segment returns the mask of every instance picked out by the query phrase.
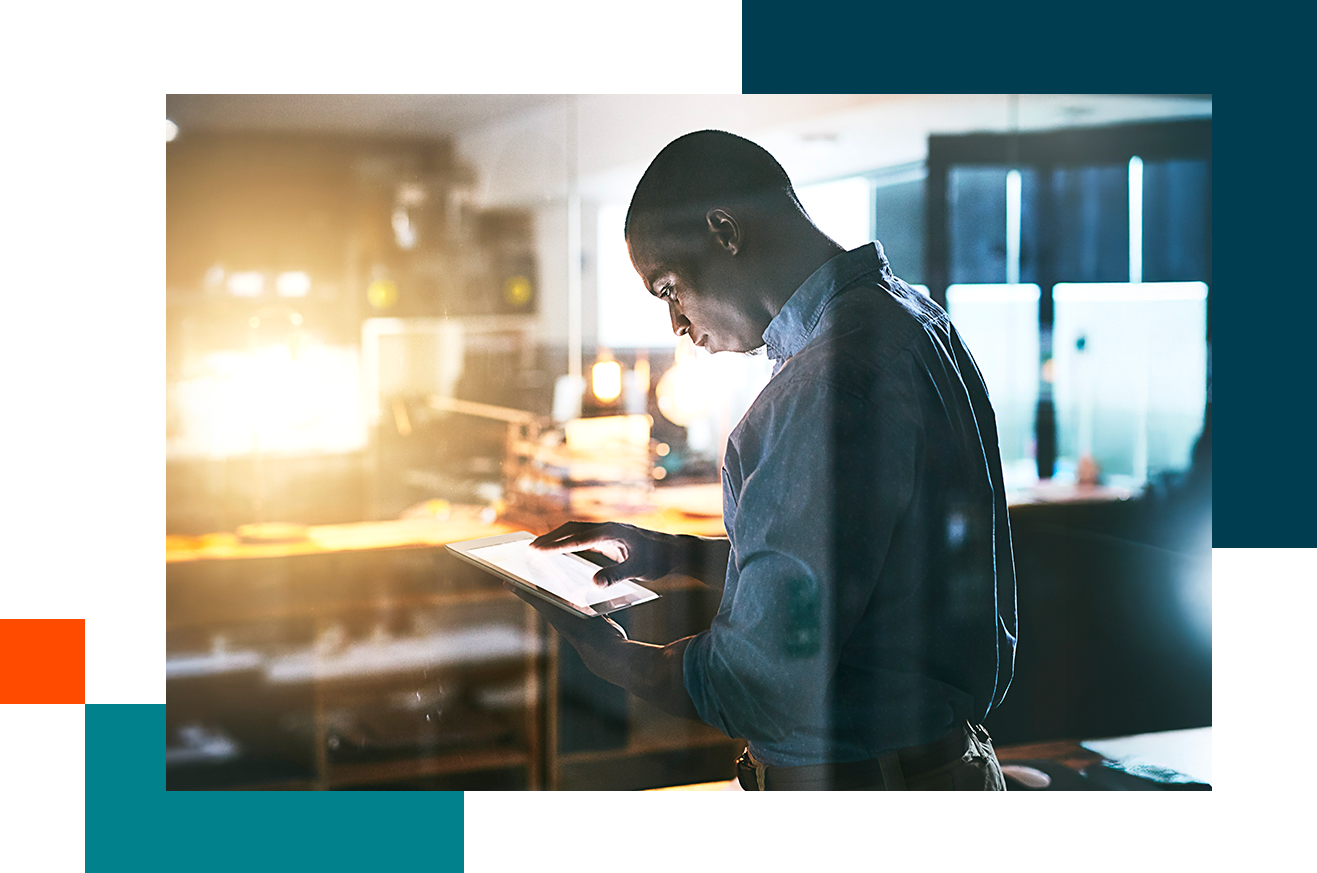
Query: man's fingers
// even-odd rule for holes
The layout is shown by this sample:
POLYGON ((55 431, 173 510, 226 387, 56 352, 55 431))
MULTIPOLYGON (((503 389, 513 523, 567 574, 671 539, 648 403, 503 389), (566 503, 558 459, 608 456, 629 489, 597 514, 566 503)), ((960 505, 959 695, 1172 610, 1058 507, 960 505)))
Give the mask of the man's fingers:
POLYGON ((590 535, 581 535, 551 540, 536 540, 531 542, 531 547, 542 551, 580 551, 594 546, 607 544, 616 541, 608 536, 590 535))
POLYGON ((624 538, 618 537, 615 525, 600 526, 595 524, 590 531, 557 536, 549 534, 531 542, 531 546, 537 551, 550 552, 571 552, 594 551, 613 561, 622 561, 630 556, 630 547, 624 538))
POLYGON ((551 550, 565 550, 571 548, 580 549, 579 543, 589 543, 608 538, 600 531, 601 525, 591 523, 569 522, 550 532, 531 541, 531 546, 536 549, 551 550))
POLYGON ((563 551, 568 550, 576 551, 594 545, 625 541, 621 534, 626 527, 613 523, 569 522, 556 529, 531 541, 531 546, 538 549, 563 551))

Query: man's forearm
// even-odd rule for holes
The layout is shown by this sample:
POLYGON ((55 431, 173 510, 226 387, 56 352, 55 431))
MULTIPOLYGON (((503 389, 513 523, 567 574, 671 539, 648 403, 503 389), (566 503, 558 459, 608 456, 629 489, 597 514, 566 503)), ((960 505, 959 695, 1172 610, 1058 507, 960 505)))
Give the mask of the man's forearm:
POLYGON ((600 646, 579 643, 568 638, 577 649, 588 669, 605 680, 621 687, 643 700, 670 714, 695 719, 700 717, 684 686, 683 671, 683 656, 691 636, 664 646, 619 639, 600 646))
POLYGON ((702 582, 709 587, 719 590, 724 586, 730 553, 730 544, 727 538, 719 538, 688 535, 681 535, 677 537, 683 546, 683 558, 680 572, 702 582))

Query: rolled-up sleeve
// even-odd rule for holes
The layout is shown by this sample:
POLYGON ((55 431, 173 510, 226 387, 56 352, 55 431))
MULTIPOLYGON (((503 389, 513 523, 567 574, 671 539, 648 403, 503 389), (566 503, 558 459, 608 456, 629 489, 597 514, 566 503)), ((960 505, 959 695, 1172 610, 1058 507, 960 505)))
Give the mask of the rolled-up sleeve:
MULTIPOLYGON (((828 743, 835 676, 840 650, 872 598, 894 531, 910 499, 921 442, 920 424, 909 399, 846 389, 814 378, 779 381, 777 377, 730 439, 724 470, 728 532, 733 548, 721 607, 709 630, 694 637, 684 655, 684 684, 702 719, 731 736, 753 738, 768 747, 806 749, 828 743)), ((880 380, 888 391, 901 391, 902 380, 880 380)), ((784 753, 767 763, 790 765, 797 763, 784 753)))

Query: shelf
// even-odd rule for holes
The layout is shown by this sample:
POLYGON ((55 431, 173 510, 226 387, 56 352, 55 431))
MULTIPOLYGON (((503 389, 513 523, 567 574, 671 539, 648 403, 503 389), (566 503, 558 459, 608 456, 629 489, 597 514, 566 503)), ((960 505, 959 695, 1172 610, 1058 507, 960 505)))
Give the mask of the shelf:
POLYGON ((393 761, 330 765, 325 787, 333 788, 403 781, 417 778, 500 769, 531 766, 531 754, 524 750, 480 750, 448 753, 440 756, 412 758, 393 761))
POLYGON ((689 738, 685 737, 674 740, 641 742, 621 747, 559 754, 557 760, 566 765, 604 762, 639 755, 679 751, 687 749, 716 747, 722 745, 740 748, 744 746, 744 742, 718 735, 689 738))
MULTIPOLYGON (((167 624, 169 657, 185 662, 167 678, 172 725, 200 724, 231 734, 243 749, 273 747, 301 767, 202 773, 229 788, 260 790, 538 789, 545 787, 636 789, 676 779, 685 782, 713 779, 731 764, 737 744, 695 721, 666 728, 666 718, 622 701, 623 746, 559 754, 559 673, 556 635, 536 611, 475 569, 447 557, 443 542, 500 532, 501 524, 471 530, 468 516, 456 523, 382 523, 314 528, 312 542, 255 545, 236 542, 232 535, 169 540, 167 624), (426 695, 427 678, 454 696, 445 706, 497 714, 497 727, 451 722, 417 730, 392 730, 407 694, 426 695), (474 639, 482 627, 494 634, 474 639)), ((671 576, 652 584, 664 597, 619 618, 644 636, 676 638, 706 626, 720 595, 690 577, 671 576)))

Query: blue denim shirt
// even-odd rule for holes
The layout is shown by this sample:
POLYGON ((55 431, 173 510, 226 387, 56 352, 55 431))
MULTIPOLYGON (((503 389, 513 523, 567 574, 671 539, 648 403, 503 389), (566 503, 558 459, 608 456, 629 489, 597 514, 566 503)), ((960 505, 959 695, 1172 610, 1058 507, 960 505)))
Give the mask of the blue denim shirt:
POLYGON ((776 371, 728 440, 723 476, 724 521, 732 547, 721 605, 710 629, 693 637, 684 654, 684 684, 702 718, 730 736, 745 738, 756 759, 775 766, 865 760, 889 750, 935 740, 964 720, 980 721, 1003 696, 1012 674, 1016 631, 1015 583, 995 421, 981 376, 943 309, 894 276, 876 242, 832 258, 799 287, 763 334, 776 371))

